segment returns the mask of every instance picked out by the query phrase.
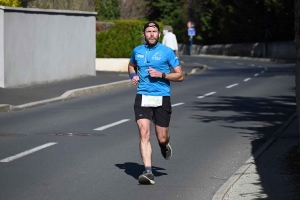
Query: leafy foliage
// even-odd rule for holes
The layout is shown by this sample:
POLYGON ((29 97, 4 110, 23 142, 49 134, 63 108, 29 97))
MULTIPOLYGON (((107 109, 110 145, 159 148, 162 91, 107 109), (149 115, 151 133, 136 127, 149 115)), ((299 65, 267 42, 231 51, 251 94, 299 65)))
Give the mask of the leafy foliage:
POLYGON ((119 5, 118 0, 96 0, 95 3, 95 9, 98 14, 97 19, 100 20, 110 20, 119 19, 121 15, 120 13, 120 9, 119 5))
POLYGON ((94 11, 94 0, 33 0, 35 1, 28 2, 28 8, 32 8, 51 9, 56 9, 71 10, 90 11, 94 11))
MULTIPOLYGON (((191 20, 196 24, 196 35, 193 40, 195 44, 216 44, 254 42, 294 40, 294 1, 290 0, 195 0, 101 0, 37 0, 29 3, 30 4, 34 3, 36 4, 44 2, 43 6, 46 8, 56 8, 72 9, 79 5, 83 5, 87 1, 89 6, 93 5, 95 10, 98 14, 97 21, 124 19, 138 19, 158 21, 166 25, 172 26, 179 43, 189 43, 189 38, 187 31, 187 22, 191 20)), ((11 0, 0 0, 0 1, 13 1, 11 0)), ((83 10, 83 6, 78 10, 83 10)))
POLYGON ((197 24, 197 31, 202 37, 201 43, 207 44, 226 43, 255 42, 261 42, 267 39, 275 41, 284 40, 292 40, 293 36, 294 16, 292 12, 293 10, 293 5, 292 1, 276 0, 246 0, 242 1, 234 0, 225 0, 227 1, 217 0, 206 1, 204 0, 194 1, 194 7, 200 6, 200 9, 195 11, 193 16, 197 24))
POLYGON ((18 0, 0 0, 0 6, 7 6, 16 7, 20 7, 21 6, 21 2, 18 0))
POLYGON ((146 18, 148 19, 146 20, 161 21, 163 24, 172 26, 175 34, 177 35, 177 39, 181 42, 180 36, 186 35, 187 32, 186 27, 185 15, 183 14, 187 14, 185 7, 184 8, 186 0, 147 0, 145 5, 150 8, 150 13, 146 18))
MULTIPOLYGON (((113 21, 108 21, 116 23, 109 30, 98 33, 96 37, 96 58, 129 58, 131 54, 133 49, 137 46, 142 44, 143 37, 142 36, 142 30, 144 25, 147 21, 133 20, 117 20, 113 21)), ((164 26, 160 23, 158 24, 162 27, 164 26)))
POLYGON ((162 21, 165 25, 170 25, 174 27, 174 31, 177 36, 178 42, 184 43, 188 42, 189 38, 187 34, 187 22, 191 20, 195 22, 196 26, 196 36, 194 42, 200 44, 234 43, 247 42, 261 42, 267 39, 271 41, 289 40, 293 40, 294 34, 294 24, 293 1, 289 0, 242 0, 190 0, 148 0, 148 6, 152 8, 152 12, 147 19, 162 21))

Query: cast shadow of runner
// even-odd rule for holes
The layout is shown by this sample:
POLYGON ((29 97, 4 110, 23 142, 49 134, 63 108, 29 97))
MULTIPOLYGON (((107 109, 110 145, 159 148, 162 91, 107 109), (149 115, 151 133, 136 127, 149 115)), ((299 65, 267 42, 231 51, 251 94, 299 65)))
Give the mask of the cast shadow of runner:
MULTIPOLYGON (((124 169, 124 172, 129 175, 136 179, 137 180, 138 178, 145 170, 144 166, 137 163, 131 162, 126 162, 123 164, 115 164, 115 166, 121 169, 124 169)), ((152 171, 154 176, 158 177, 159 176, 167 175, 167 173, 159 172, 161 170, 166 170, 163 168, 152 166, 152 171)))

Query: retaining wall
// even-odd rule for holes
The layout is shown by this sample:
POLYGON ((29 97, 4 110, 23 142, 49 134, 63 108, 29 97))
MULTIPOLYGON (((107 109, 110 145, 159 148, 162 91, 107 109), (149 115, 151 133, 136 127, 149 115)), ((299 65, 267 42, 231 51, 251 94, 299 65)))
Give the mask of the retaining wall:
MULTIPOLYGON (((267 50, 268 56, 265 55, 265 50, 266 46, 265 43, 250 43, 228 44, 204 45, 192 45, 192 55, 215 55, 234 56, 249 57, 262 58, 287 59, 295 59, 296 53, 295 45, 293 41, 285 41, 281 42, 269 42, 267 46, 268 52, 267 50)), ((179 55, 190 55, 190 48, 189 44, 179 44, 179 55)))

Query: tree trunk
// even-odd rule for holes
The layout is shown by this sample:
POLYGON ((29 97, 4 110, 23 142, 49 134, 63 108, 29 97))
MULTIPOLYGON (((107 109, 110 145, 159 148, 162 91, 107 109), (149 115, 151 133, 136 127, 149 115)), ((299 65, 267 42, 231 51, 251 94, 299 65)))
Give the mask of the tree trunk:
POLYGON ((296 70, 296 93, 297 111, 298 131, 299 137, 299 143, 298 141, 299 150, 300 152, 300 1, 298 0, 294 0, 295 8, 295 38, 296 56, 296 62, 295 66, 296 70))

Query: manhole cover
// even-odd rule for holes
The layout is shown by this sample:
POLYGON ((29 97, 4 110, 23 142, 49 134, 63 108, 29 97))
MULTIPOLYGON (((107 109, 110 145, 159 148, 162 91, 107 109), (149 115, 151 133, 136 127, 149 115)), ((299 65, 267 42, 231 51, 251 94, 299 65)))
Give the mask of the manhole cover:
POLYGON ((6 133, 0 133, 0 137, 12 136, 12 134, 6 133))
POLYGON ((52 135, 59 136, 92 136, 92 134, 84 133, 56 133, 52 135))

